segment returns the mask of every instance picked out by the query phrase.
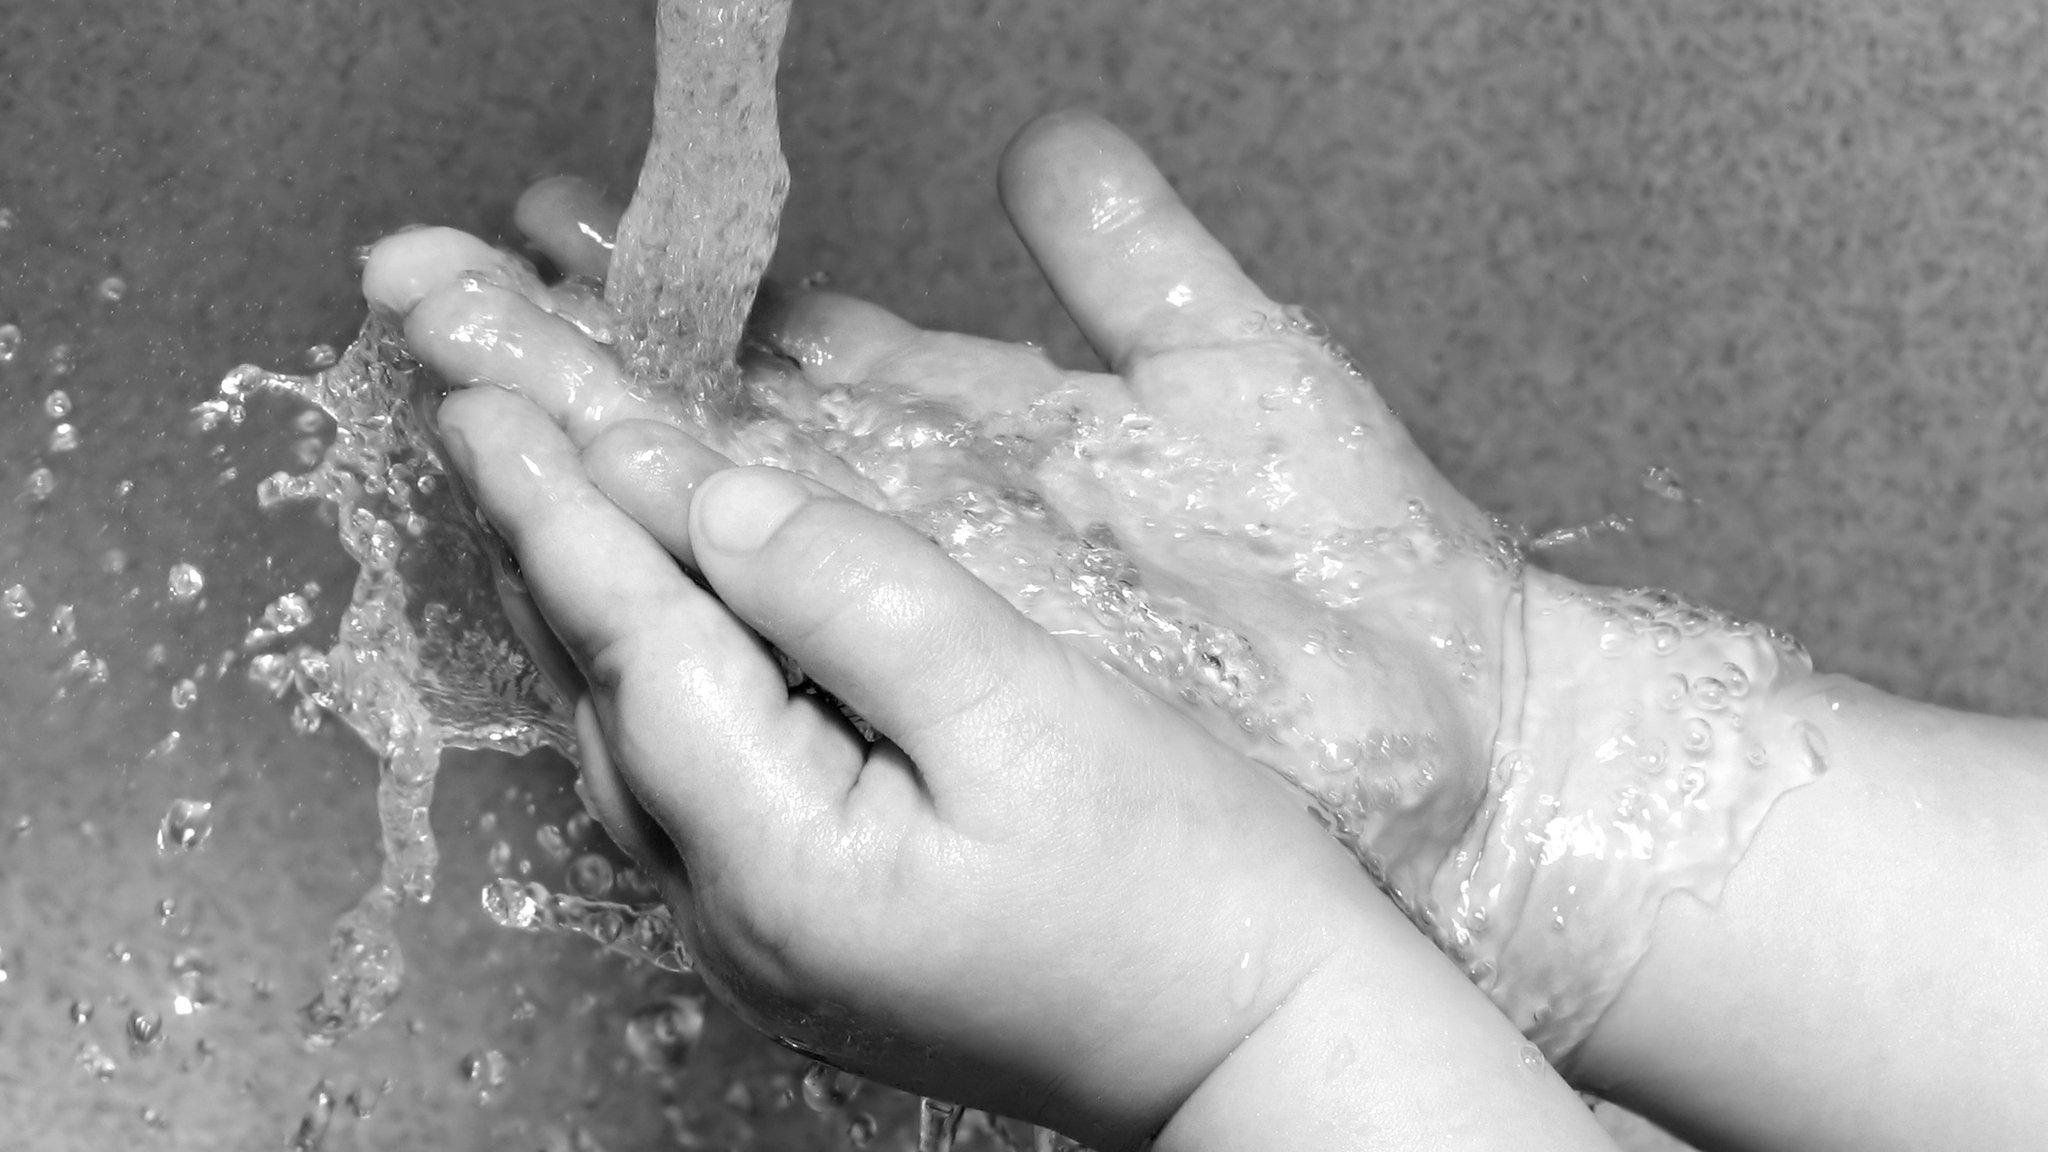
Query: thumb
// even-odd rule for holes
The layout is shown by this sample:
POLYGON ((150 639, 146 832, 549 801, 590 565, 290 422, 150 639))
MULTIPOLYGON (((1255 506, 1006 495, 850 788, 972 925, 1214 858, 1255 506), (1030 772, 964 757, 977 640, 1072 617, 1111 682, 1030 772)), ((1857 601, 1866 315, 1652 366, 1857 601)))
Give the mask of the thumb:
POLYGON ((720 471, 702 482, 693 497, 689 528, 698 567, 730 610, 911 756, 938 805, 986 785, 974 777, 998 768, 1010 780, 1025 776, 1019 757, 1043 761, 1041 769, 1081 762, 1073 753, 1092 736, 1077 718, 1073 702, 1099 696, 1112 675, 1039 628, 928 540, 884 514, 839 497, 819 495, 792 473, 754 466, 720 471))

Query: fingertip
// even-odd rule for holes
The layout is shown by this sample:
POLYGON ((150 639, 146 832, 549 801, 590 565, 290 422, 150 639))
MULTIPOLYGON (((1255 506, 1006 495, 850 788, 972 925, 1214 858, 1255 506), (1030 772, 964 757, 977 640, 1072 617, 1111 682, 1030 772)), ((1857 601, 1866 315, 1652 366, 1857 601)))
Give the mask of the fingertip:
POLYGON ((1102 117, 1085 109, 1060 109, 1034 118, 1019 129, 1005 148, 999 167, 999 195, 1013 217, 1023 210, 1047 207, 1051 202, 1085 195, 1105 173, 1128 172, 1133 158, 1143 162, 1139 173, 1151 172, 1150 161, 1128 136, 1102 117))
POLYGON ((476 237, 456 229, 441 227, 417 228, 387 236, 373 245, 362 275, 362 291, 369 306, 394 316, 407 316, 424 298, 453 282, 465 269, 511 271, 511 258, 476 237))
POLYGON ((592 182, 573 176, 554 176, 536 182, 521 195, 514 209, 515 227, 567 275, 602 279, 608 270, 622 209, 592 182))
POLYGON ((771 467, 728 468, 713 474, 699 484, 692 504, 690 537, 700 549, 738 558, 756 554, 812 498, 813 492, 797 474, 771 467))
POLYGON ((584 451, 584 468, 599 491, 642 526, 687 567, 695 567, 696 562, 689 535, 690 511, 698 485, 708 476, 731 467, 731 461, 672 426, 653 420, 628 420, 607 427, 584 451))

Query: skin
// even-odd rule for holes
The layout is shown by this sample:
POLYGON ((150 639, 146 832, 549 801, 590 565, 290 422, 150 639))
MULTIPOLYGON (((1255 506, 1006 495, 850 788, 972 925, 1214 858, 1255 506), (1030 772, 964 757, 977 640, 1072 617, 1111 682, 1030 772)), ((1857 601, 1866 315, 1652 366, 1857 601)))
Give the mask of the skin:
MULTIPOLYGON (((626 394, 609 353, 555 314, 575 308, 505 256, 444 229, 384 243, 365 270, 365 295, 404 320, 414 352, 458 385, 441 418, 459 467, 522 561, 536 641, 583 700, 584 790, 609 829, 666 882, 712 982, 767 1032, 878 1078, 1048 1123, 1110 1149, 1161 1130, 1160 1147, 1606 1147, 1564 1085, 1391 905, 1227 727, 1135 688, 1066 616, 1029 620, 917 535, 845 496, 872 497, 853 473, 742 468, 676 429, 666 411, 626 394), (770 643, 882 733, 869 745, 820 697, 789 689, 770 643)), ((1758 723, 1802 721, 1822 734, 1833 770, 1783 799, 1716 907, 1681 896, 1658 910, 1650 953, 1578 1056, 1576 1078, 1713 1146, 1743 1148, 1999 1147, 2048 1128, 2038 1088, 2048 1007, 2032 987, 2048 945, 1974 910, 2031 908, 2048 877, 2043 728, 1921 709, 1829 678, 1773 698, 1758 723), (1825 980, 1811 963, 1815 924, 1838 924, 1825 980)), ((1136 147, 1097 120, 1066 115, 1027 128, 1005 158, 1002 192, 1020 233, 1112 372, 1060 373, 1031 350, 917 328, 861 301, 816 294, 764 308, 764 332, 800 369, 755 367, 763 387, 788 398, 881 381, 981 418, 1078 386, 1106 410, 1155 413, 1250 461, 1281 445, 1309 499, 1251 510, 1304 533, 1331 516, 1394 525, 1418 496, 1443 523, 1479 534, 1488 521, 1434 472, 1371 391, 1310 335, 1245 322, 1279 312, 1190 217, 1136 147), (1256 401, 1302 378, 1348 382, 1299 405, 1256 401)), ((1360 666, 1317 686, 1318 724, 1398 726, 1439 736, 1446 780, 1421 818, 1390 830, 1390 878, 1427 876, 1480 799, 1504 712, 1547 719, 1524 737, 1563 756, 1585 755, 1636 670, 1592 658, 1598 635, 1567 612, 1507 620, 1505 577, 1459 553, 1379 568, 1355 605, 1312 598, 1184 538, 1125 476, 1039 475, 1072 519, 1108 519, 1151 578, 1197 572, 1247 634, 1291 637, 1335 614, 1373 639, 1360 666), (1495 667, 1462 677, 1431 648, 1449 620, 1487 652, 1517 643, 1566 673, 1515 686, 1495 667)), ((565 275, 602 276, 611 210, 584 185, 551 183, 521 202, 520 224, 565 275)))

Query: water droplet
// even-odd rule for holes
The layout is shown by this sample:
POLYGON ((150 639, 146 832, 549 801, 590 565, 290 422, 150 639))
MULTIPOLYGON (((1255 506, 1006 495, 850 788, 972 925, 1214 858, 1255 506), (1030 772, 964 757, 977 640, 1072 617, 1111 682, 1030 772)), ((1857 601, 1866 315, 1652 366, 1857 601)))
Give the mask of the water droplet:
POLYGON ((0 611, 17 620, 24 619, 33 612, 35 605, 25 585, 17 583, 0 592, 0 611))
POLYGON ((1519 1050, 1519 1059, 1522 1067, 1529 1072, 1539 1072, 1548 1066, 1541 1051, 1536 1045, 1524 1043, 1519 1050))
POLYGON ((1686 751, 1694 755, 1702 755, 1711 750, 1713 743, 1712 727, 1704 720, 1696 717, 1686 720, 1683 742, 1686 751))
POLYGON ((573 852, 560 827, 551 823, 541 825, 536 832, 536 843, 545 855, 553 862, 560 863, 567 860, 573 852))
POLYGON ((862 1081, 854 1075, 814 1062, 807 1068, 801 1083, 801 1092, 804 1104, 814 1112, 825 1113, 842 1109, 853 1099, 862 1085, 862 1081))
POLYGON ((53 610, 49 632, 63 644, 75 643, 77 636, 76 610, 74 606, 68 603, 59 605, 53 610))
POLYGON ((1687 494, 1683 485, 1672 471, 1664 467, 1653 466, 1646 468, 1640 482, 1643 490, 1658 498, 1681 503, 1686 499, 1687 494))
POLYGON ((120 575, 127 570, 129 563, 129 557, 123 549, 116 547, 107 550, 101 555, 99 566, 101 571, 108 575, 120 575))
POLYGON ((110 303, 118 303, 124 298, 128 290, 128 286, 125 280, 118 276, 108 276, 100 282, 96 290, 99 298, 103 301, 110 303))
POLYGON ((199 597, 205 586, 205 576, 198 567, 188 562, 180 562, 170 569, 167 583, 170 600, 180 604, 189 603, 199 597))
POLYGON ((69 1018, 74 1026, 82 1026, 90 1022, 94 1014, 94 1006, 87 1001, 74 999, 69 1006, 69 1018))
POLYGON ((313 614, 310 605, 304 596, 296 593, 290 593, 280 597, 267 606, 259 622, 263 627, 278 635, 288 635, 311 623, 313 614))
POLYGON ((319 343, 307 348, 305 352, 306 363, 315 370, 322 370, 333 366, 338 360, 338 352, 331 344, 319 343))
POLYGON ((157 841, 160 852, 186 852, 200 847, 212 832, 212 804, 206 801, 178 799, 173 801, 159 825, 157 841))
POLYGON ((628 1021, 625 1031, 626 1044, 645 1070, 655 1073, 681 1069, 687 1062, 702 1032, 704 1021, 704 1005, 700 998, 685 996, 675 996, 637 1012, 628 1021))
POLYGON ((71 374, 75 366, 75 351, 70 343, 61 343, 52 347, 45 357, 45 370, 51 377, 65 377, 71 374))
POLYGON ((48 442, 48 451, 55 454, 67 453, 75 450, 79 443, 78 433, 75 425, 68 423, 61 423, 52 428, 48 442))
POLYGON ((152 1106, 145 1106, 141 1109, 140 1117, 146 1126, 155 1130, 163 1130, 168 1128, 169 1122, 167 1117, 152 1106))
POLYGON ((11 208, 0 207, 0 234, 12 231, 18 223, 17 213, 11 208))
POLYGON ((1649 639, 1653 651, 1661 655, 1667 655, 1676 650, 1681 642, 1681 635, 1678 629, 1670 624, 1659 622, 1651 625, 1644 630, 1649 639))
POLYGON ((502 1051, 493 1049, 465 1055, 458 1065, 463 1079, 486 1090, 502 1086, 506 1081, 509 1069, 509 1061, 502 1051))
POLYGON ((866 1113, 856 1113, 848 1122, 846 1130, 847 1139, 854 1148, 860 1149, 868 1147, 877 1135, 878 1125, 874 1117, 866 1113))
POLYGON ((570 866, 567 877, 570 888, 579 895, 591 899, 603 899, 610 894, 614 881, 614 870, 610 860, 596 853, 587 853, 576 858, 570 866))
POLYGON ((319 1152, 327 1136, 336 1102, 334 1093, 325 1079, 317 1083, 310 1096, 309 1105, 287 1146, 288 1152, 319 1152))
POLYGON ((163 1042, 163 1024, 161 1015, 136 1010, 131 1012, 127 1022, 126 1030, 132 1051, 142 1052, 154 1049, 163 1042))
POLYGON ((174 684, 170 692, 170 702, 173 708, 181 711, 189 708, 198 698, 199 688, 196 682, 189 678, 182 678, 174 684))
POLYGON ((55 389, 48 393, 42 403, 42 410, 47 417, 53 420, 64 420, 71 414, 73 407, 72 399, 63 389, 55 389))
POLYGON ((319 703, 311 697, 301 697, 293 704, 290 721, 294 731, 303 736, 309 736, 319 731, 323 720, 323 712, 319 703))
POLYGON ((15 323, 0 324, 0 363, 12 362, 17 356, 23 340, 22 330, 15 323))
POLYGON ((24 488, 24 498, 31 503, 39 503, 47 500, 54 494, 57 484, 53 471, 47 467, 39 467, 29 472, 24 488))

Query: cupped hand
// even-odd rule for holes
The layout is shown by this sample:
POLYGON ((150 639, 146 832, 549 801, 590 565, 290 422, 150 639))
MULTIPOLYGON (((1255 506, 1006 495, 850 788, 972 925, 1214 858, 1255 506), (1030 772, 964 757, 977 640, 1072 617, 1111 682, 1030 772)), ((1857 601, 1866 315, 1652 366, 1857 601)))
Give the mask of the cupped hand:
MULTIPOLYGON (((1773 793, 1759 786, 1735 813, 1700 799, 1704 759, 1749 746, 1735 711, 1704 716, 1729 742, 1700 744, 1665 679, 1711 686, 1739 659, 1762 687, 1775 660, 1750 633, 1668 603, 1618 601, 1525 567, 1492 521, 1435 472, 1369 384, 1303 313, 1270 302, 1192 217, 1136 145, 1097 119, 1062 114, 1026 128, 1003 161, 1003 200, 1050 283, 1111 370, 1064 372, 1033 348, 918 328, 872 305, 822 292, 772 298, 757 310, 756 337, 775 352, 746 363, 754 420, 708 428, 624 378, 588 284, 603 266, 606 210, 578 185, 547 185, 521 203, 520 221, 570 281, 554 288, 459 232, 408 233, 381 244, 364 276, 371 303, 402 316, 412 350, 454 385, 495 385, 451 401, 452 425, 468 428, 478 464, 511 456, 536 476, 535 507, 563 491, 591 522, 622 508, 686 568, 694 565, 739 618, 911 755, 895 771, 919 782, 937 768, 885 720, 936 687, 872 662, 832 665, 780 632, 805 595, 854 594, 873 629, 995 610, 969 571, 1088 670, 1077 691, 1144 708, 1142 721, 1088 714, 1075 697, 1042 694, 982 751, 1038 773, 1044 752, 1190 765, 1190 788, 1207 789, 1207 755, 1226 748, 1276 770, 1313 798, 1319 819, 1511 1016, 1561 1055, 1584 1037, 1639 955, 1656 899, 1675 886, 1709 891, 1773 793), (726 464, 778 464, 802 475, 809 502, 858 539, 898 542, 819 559, 807 585, 721 584, 701 548, 690 487, 726 464), (920 537, 941 547, 957 569, 918 545, 915 581, 885 570, 920 537), (1204 733, 1206 753, 1159 727, 1167 716, 1204 733), (856 515, 856 506, 888 511, 911 534, 856 515)), ((672 861, 689 836, 651 800, 662 734, 724 724, 727 735, 777 724, 743 710, 728 717, 614 713, 600 734, 615 755, 610 820, 636 853, 672 861)), ((614 547, 557 517, 524 541, 568 540, 556 579, 574 589, 614 547)), ((1065 813, 1116 797, 1058 790, 1033 796, 1065 813)), ((999 645, 961 643, 998 674, 1014 635, 999 645)), ((1025 647, 1014 665, 1027 683, 1043 672, 1025 647)), ((577 628, 540 606, 575 654, 577 628)), ((593 699, 631 686, 616 675, 591 685, 593 699)), ((708 685, 723 665, 705 659, 687 672, 708 685)))

